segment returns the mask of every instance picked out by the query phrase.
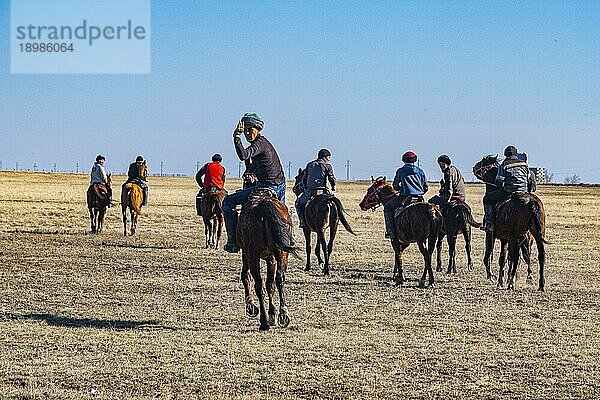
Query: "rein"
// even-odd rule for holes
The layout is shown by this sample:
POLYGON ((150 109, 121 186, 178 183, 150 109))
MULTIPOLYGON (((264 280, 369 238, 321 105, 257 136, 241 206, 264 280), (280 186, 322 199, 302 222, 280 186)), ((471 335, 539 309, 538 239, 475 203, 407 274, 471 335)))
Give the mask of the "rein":
POLYGON ((397 195, 394 189, 388 196, 384 197, 381 196, 381 189, 387 185, 382 182, 379 186, 374 189, 374 191, 365 197, 365 207, 370 208, 368 209, 374 210, 383 204, 388 200, 393 197, 397 195), (373 197, 375 197, 376 201, 372 200, 373 197))

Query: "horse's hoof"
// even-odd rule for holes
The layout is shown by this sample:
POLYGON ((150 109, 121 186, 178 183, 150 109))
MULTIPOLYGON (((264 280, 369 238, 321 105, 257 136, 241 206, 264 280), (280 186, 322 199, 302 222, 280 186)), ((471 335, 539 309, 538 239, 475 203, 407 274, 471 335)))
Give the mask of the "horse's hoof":
POLYGON ((474 267, 472 263, 469 263, 467 267, 468 271, 472 271, 470 272, 474 271, 474 267))
POLYGON ((275 324, 275 314, 269 314, 268 319, 268 323, 270 326, 274 326, 275 324))
POLYGON ((246 315, 251 318, 254 318, 258 316, 259 312, 259 308, 255 305, 251 303, 247 303, 246 306, 246 315))
POLYGON ((452 270, 447 270, 446 273, 448 275, 452 274, 452 270))
POLYGON ((425 285, 425 281, 423 280, 419 280, 418 286, 421 290, 422 289, 426 287, 425 285))
POLYGON ((308 266, 305 266, 304 271, 306 272, 310 271, 311 268, 310 265, 306 265, 308 266))
POLYGON ((441 267, 436 267, 436 272, 442 272, 443 268, 441 267))
POLYGON ((532 284, 533 283, 533 279, 532 275, 528 275, 526 279, 526 283, 528 284, 532 284))
POLYGON ((328 276, 330 272, 329 269, 323 269, 323 274, 326 276, 328 276))
POLYGON ((279 314, 278 319, 278 325, 283 328, 285 328, 289 325, 290 321, 290 319, 288 315, 286 314, 279 314))
POLYGON ((268 331, 270 327, 268 324, 263 325, 262 323, 259 328, 261 332, 262 331, 268 331))

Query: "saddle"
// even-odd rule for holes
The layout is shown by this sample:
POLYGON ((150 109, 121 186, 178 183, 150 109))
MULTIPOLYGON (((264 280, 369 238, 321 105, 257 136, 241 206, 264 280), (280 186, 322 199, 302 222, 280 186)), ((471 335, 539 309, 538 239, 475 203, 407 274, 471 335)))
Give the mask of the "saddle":
POLYGON ((269 198, 269 197, 277 199, 277 195, 275 191, 269 188, 259 188, 250 194, 248 201, 253 201, 260 200, 264 198, 269 198))
POLYGON ((306 204, 307 208, 310 202, 311 203, 316 196, 323 195, 331 195, 331 194, 330 190, 326 187, 317 187, 311 191, 309 195, 309 199, 307 200, 306 204))
POLYGON ((529 193, 521 192, 516 192, 514 193, 513 193, 504 200, 496 205, 496 213, 497 213, 507 204, 512 200, 515 199, 515 200, 519 200, 524 204, 528 204, 531 199, 530 195, 529 193))
POLYGON ((400 206, 395 209, 394 214, 394 218, 395 218, 402 214, 407 209, 415 204, 421 203, 424 201, 423 196, 408 196, 402 203, 400 206))

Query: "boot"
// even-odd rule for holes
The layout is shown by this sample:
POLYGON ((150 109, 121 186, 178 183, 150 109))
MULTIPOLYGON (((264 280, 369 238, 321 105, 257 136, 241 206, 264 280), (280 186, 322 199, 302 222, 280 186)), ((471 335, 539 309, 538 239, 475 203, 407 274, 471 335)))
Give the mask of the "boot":
POLYGON ((393 211, 389 212, 388 211, 384 211, 385 231, 385 238, 393 239, 397 238, 396 237, 394 226, 394 213, 393 211))
POLYGON ((202 216, 201 209, 201 205, 202 197, 199 196, 199 194, 196 198, 196 206, 197 214, 198 216, 202 216))
POLYGON ((489 232, 493 232, 494 228, 495 206, 494 204, 484 204, 484 222, 481 228, 483 230, 489 232))
POLYGON ((231 253, 238 253, 239 249, 236 242, 236 233, 237 221, 238 217, 237 212, 230 215, 225 215, 225 226, 227 234, 227 242, 224 247, 224 250, 231 253))
POLYGON ((142 206, 143 206, 147 205, 148 197, 148 188, 147 186, 142 188, 143 194, 143 199, 142 206))
POLYGON ((299 226, 301 229, 305 227, 304 215, 306 204, 301 204, 301 203, 296 206, 296 209, 299 221, 299 226))

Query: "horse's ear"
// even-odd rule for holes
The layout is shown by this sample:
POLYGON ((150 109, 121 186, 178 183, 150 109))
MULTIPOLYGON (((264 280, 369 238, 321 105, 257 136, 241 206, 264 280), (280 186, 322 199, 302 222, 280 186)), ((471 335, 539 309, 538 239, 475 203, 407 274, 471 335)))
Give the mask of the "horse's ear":
POLYGON ((375 181, 374 177, 371 175, 371 180, 373 184, 375 181))

